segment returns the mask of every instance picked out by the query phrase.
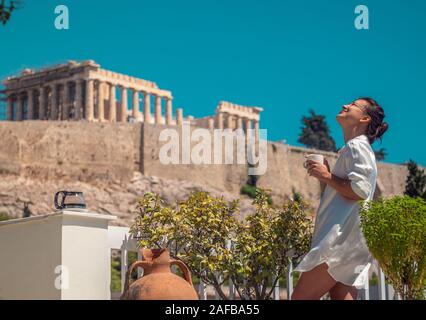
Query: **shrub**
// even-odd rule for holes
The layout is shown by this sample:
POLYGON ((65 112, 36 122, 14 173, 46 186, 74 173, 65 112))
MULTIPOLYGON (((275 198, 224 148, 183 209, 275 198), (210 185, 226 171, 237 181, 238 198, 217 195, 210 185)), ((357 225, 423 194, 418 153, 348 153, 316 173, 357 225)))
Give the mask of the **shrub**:
POLYGON ((0 213, 0 221, 5 221, 10 219, 10 218, 7 213, 0 213))
MULTIPOLYGON (((245 195, 255 200, 258 190, 262 190, 254 186, 247 184, 241 187, 240 194, 245 195)), ((273 203, 272 197, 268 194, 267 197, 268 204, 272 205, 273 203)))
POLYGON ((369 248, 371 252, 380 265, 390 282, 403 299, 420 299, 424 298, 424 294, 426 277, 426 202, 421 198, 412 198, 408 196, 396 196, 389 199, 380 199, 376 201, 364 202, 360 209, 361 226, 369 248))
POLYGON ((252 186, 247 184, 243 186, 242 185, 240 192, 241 194, 246 195, 253 199, 255 198, 256 194, 256 189, 258 189, 254 186, 252 186))
POLYGON ((279 277, 284 274, 290 258, 296 259, 308 250, 311 236, 311 223, 305 212, 305 204, 292 201, 281 208, 274 207, 268 203, 269 194, 258 188, 253 204, 256 209, 254 214, 241 221, 236 218, 239 211, 237 200, 229 203, 222 198, 211 197, 208 193, 198 191, 192 193, 187 200, 178 202, 175 208, 166 207, 157 194, 147 193, 139 202, 139 212, 131 229, 132 236, 137 239, 140 247, 166 247, 170 250, 171 256, 186 263, 191 272, 207 284, 213 285, 222 299, 227 299, 221 287, 224 282, 232 280, 241 299, 269 299, 273 290, 266 291, 267 285, 272 282, 272 275, 279 277))

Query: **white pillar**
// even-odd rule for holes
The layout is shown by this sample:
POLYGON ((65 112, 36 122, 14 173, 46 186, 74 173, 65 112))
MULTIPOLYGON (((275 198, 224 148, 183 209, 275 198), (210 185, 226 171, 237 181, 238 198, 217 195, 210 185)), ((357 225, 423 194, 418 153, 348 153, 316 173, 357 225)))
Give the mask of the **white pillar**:
POLYGON ((1 298, 13 300, 46 300, 110 300, 111 252, 109 241, 109 223, 117 217, 110 215, 106 215, 89 212, 80 212, 63 210, 50 214, 22 219, 16 219, 5 222, 0 222, 0 250, 2 257, 0 265, 1 298), (25 262, 31 261, 30 267, 25 262), (35 251, 34 248, 43 248, 35 251))
POLYGON ((150 97, 149 93, 145 92, 144 93, 144 122, 146 123, 150 123, 151 119, 151 112, 150 101, 150 97))
POLYGON ((136 122, 140 117, 139 110, 139 94, 137 90, 136 89, 132 89, 133 98, 132 101, 132 115, 136 122))
POLYGON ((9 94, 7 98, 7 120, 12 121, 13 119, 13 98, 12 94, 9 94))
POLYGON ((110 84, 110 90, 109 99, 110 104, 109 107, 109 119, 111 122, 115 122, 116 120, 116 108, 117 110, 116 101, 116 89, 114 84, 110 84))
POLYGON ((76 84, 75 97, 75 102, 74 119, 78 120, 82 119, 83 115, 82 109, 83 107, 83 97, 82 93, 83 85, 83 80, 79 79, 77 79, 75 83, 76 84))
POLYGON ((45 100, 46 91, 45 87, 40 87, 39 92, 39 119, 41 120, 45 120, 46 118, 46 98, 45 100))
POLYGON ((125 87, 121 87, 121 102, 120 121, 123 122, 127 122, 127 117, 128 103, 128 99, 127 88, 125 87))
POLYGON ((260 121, 256 120, 254 122, 255 139, 256 143, 259 139, 259 122, 260 121))
POLYGON ((172 102, 171 98, 166 98, 166 124, 169 124, 169 126, 172 122, 172 102))
POLYGON ((27 92, 27 98, 28 96, 27 103, 28 104, 27 107, 28 107, 27 118, 28 120, 32 120, 34 117, 34 93, 33 89, 29 89, 27 92))
POLYGON ((176 124, 178 125, 182 125, 183 121, 183 109, 181 108, 177 108, 176 111, 176 124))
POLYGON ((50 119, 53 120, 58 120, 58 107, 57 90, 57 86, 56 84, 52 84, 51 87, 51 108, 50 119))
POLYGON ((223 129, 224 127, 223 118, 223 114, 224 113, 220 112, 218 113, 217 114, 217 128, 219 129, 223 129))
POLYGON ((68 120, 69 118, 70 109, 69 90, 69 86, 68 82, 64 82, 63 87, 63 100, 62 104, 63 106, 62 115, 62 119, 64 120, 68 120))
POLYGON ((161 124, 162 120, 161 109, 161 96, 157 96, 159 95, 155 96, 155 123, 157 124, 161 124))
POLYGON ((17 97, 16 114, 16 120, 18 121, 22 121, 23 119, 23 101, 22 94, 20 93, 18 93, 17 97))
POLYGON ((237 117, 237 129, 242 129, 243 127, 243 122, 241 117, 237 117))
POLYGON ((233 126, 233 120, 234 116, 232 114, 228 114, 227 117, 227 128, 230 129, 234 129, 233 126))
POLYGON ((102 122, 105 120, 104 103, 104 84, 103 82, 99 82, 97 93, 98 95, 98 119, 101 123, 102 122))
POLYGON ((210 130, 214 129, 214 120, 213 118, 209 118, 208 121, 208 127, 210 130))
POLYGON ((94 86, 93 79, 87 79, 86 82, 86 99, 85 103, 86 111, 85 119, 88 121, 93 121, 94 119, 94 86))
POLYGON ((245 128, 246 130, 251 129, 251 120, 248 118, 244 118, 245 128))

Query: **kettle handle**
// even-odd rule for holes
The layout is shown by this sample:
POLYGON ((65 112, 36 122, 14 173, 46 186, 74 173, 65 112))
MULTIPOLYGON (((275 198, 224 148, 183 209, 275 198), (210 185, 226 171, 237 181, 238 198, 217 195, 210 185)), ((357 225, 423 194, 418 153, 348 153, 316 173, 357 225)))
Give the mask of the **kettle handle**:
POLYGON ((182 271, 185 279, 191 286, 193 285, 192 280, 191 274, 188 267, 185 265, 183 261, 179 260, 172 259, 171 261, 170 259, 170 265, 177 265, 182 271))
POLYGON ((152 262, 146 261, 137 261, 133 263, 132 264, 128 269, 126 273, 125 280, 124 288, 123 289, 123 293, 127 291, 129 289, 130 283, 131 275, 135 267, 141 267, 143 268, 147 266, 152 266, 152 262))
POLYGON ((55 193, 54 200, 54 204, 56 209, 60 209, 59 210, 64 208, 64 206, 63 205, 59 205, 58 202, 58 197, 61 193, 63 195, 62 198, 62 202, 63 200, 66 195, 66 191, 59 191, 55 193))

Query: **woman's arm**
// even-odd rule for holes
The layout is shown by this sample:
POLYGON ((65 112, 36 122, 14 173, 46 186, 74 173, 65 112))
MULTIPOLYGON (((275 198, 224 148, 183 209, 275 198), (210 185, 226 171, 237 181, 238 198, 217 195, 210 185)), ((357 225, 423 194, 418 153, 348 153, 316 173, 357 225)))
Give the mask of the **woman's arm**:
POLYGON ((363 199, 357 195, 352 189, 351 185, 351 181, 348 179, 341 178, 333 174, 328 170, 327 166, 311 160, 307 160, 307 167, 309 175, 317 178, 321 182, 329 185, 340 193, 344 197, 356 201, 363 199))

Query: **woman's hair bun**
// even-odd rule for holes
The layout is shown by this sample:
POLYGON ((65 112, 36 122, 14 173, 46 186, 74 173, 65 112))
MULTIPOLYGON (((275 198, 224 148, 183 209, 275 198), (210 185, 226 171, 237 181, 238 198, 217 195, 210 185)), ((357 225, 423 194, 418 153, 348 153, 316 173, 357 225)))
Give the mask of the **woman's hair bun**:
POLYGON ((369 104, 366 108, 366 113, 370 116, 371 120, 367 129, 367 135, 369 139, 371 145, 377 139, 381 140, 381 136, 387 131, 389 126, 388 123, 383 121, 385 116, 383 108, 373 99, 369 97, 365 97, 359 98, 367 102, 369 104))

